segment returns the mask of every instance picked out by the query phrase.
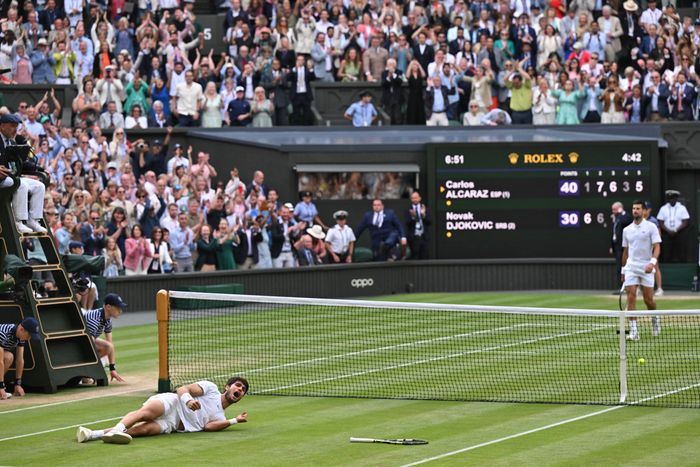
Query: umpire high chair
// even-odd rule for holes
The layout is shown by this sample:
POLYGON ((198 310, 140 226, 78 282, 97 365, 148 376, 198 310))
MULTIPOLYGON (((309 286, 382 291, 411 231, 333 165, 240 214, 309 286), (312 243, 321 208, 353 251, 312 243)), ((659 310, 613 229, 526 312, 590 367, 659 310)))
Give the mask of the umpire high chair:
MULTIPOLYGON (((60 386, 77 384, 82 378, 93 378, 99 386, 107 385, 106 373, 87 330, 72 282, 59 254, 50 227, 42 220, 47 233, 20 234, 17 230, 11 203, 13 194, 19 185, 21 175, 36 176, 48 186, 48 176, 31 161, 25 165, 30 149, 26 146, 26 155, 8 161, 6 153, 0 163, 11 169, 12 187, 0 188, 0 264, 5 264, 7 255, 19 257, 18 261, 32 268, 32 280, 17 282, 12 290, 0 293, 0 323, 18 323, 26 317, 35 317, 40 324, 40 339, 29 343, 25 350, 25 365, 22 379, 25 390, 55 393, 60 386)), ((14 381, 14 365, 5 378, 8 383, 14 381)))

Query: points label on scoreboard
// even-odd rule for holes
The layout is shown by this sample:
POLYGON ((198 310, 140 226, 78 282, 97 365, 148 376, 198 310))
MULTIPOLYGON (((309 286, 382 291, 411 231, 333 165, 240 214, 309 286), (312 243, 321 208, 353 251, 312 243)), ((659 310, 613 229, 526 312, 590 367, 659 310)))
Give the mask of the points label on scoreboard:
POLYGON ((600 144, 550 142, 536 143, 536 149, 523 144, 448 145, 444 151, 437 145, 435 155, 436 209, 438 248, 438 258, 555 257, 606 257, 612 223, 610 209, 613 202, 620 201, 629 209, 633 200, 651 200, 653 145, 648 142, 628 142, 614 141, 600 144))

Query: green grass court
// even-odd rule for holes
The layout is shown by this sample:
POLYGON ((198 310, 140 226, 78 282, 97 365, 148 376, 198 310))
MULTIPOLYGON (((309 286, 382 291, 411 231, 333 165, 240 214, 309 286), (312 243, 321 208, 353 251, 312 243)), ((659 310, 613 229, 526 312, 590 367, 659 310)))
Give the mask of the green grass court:
MULTIPOLYGON (((607 403, 616 383, 615 336, 609 320, 587 321, 573 328, 550 316, 544 320, 476 323, 451 317, 438 323, 422 316, 404 317, 397 326, 382 330, 384 337, 372 343, 371 328, 349 318, 321 320, 316 325, 293 319, 283 324, 289 333, 304 330, 312 334, 285 366, 264 355, 291 344, 288 336, 278 335, 279 342, 254 344, 256 335, 271 339, 270 330, 244 318, 237 322, 236 334, 249 337, 227 341, 241 357, 234 360, 241 370, 259 370, 247 376, 255 390, 277 389, 279 380, 291 381, 293 388, 278 389, 267 393, 292 394, 324 389, 325 394, 356 389, 358 398, 255 395, 228 409, 227 417, 248 410, 250 421, 218 433, 179 434, 134 440, 129 446, 106 445, 100 442, 75 443, 75 427, 82 424, 94 428, 109 427, 127 411, 135 409, 155 390, 157 375, 156 325, 138 326, 115 329, 119 370, 128 383, 99 389, 83 388, 62 391, 55 395, 30 394, 23 400, 0 403, 0 465, 81 465, 102 462, 108 465, 404 465, 425 461, 432 465, 697 465, 700 457, 700 409, 621 406, 371 399, 398 393, 411 382, 413 392, 429 397, 432 391, 448 399, 450 390, 477 391, 488 385, 504 400, 520 397, 546 376, 576 374, 581 382, 549 382, 552 400, 589 394, 607 403), (426 446, 398 446, 348 443, 350 437, 419 438, 431 441, 426 446), (323 383, 303 384, 297 363, 317 358, 310 367, 323 383), (465 367, 474 377, 455 377, 455 363, 467 355, 474 361, 465 367), (435 381, 448 380, 449 384, 421 387, 410 380, 418 375, 427 375, 435 381), (349 374, 358 374, 357 378, 335 378, 341 359, 349 374), (390 360, 403 358, 412 363, 398 368, 384 368, 390 360), (546 371, 527 374, 521 368, 537 363, 546 371), (366 349, 370 338, 372 352, 347 356, 366 349), (341 346, 338 335, 349 338, 341 346), (356 383, 365 384, 362 394, 356 383)), ((700 334, 693 321, 679 320, 665 323, 659 342, 644 335, 642 341, 630 345, 630 398, 637 400, 700 382, 698 342, 700 334), (646 365, 631 363, 644 356, 646 365)), ((416 294, 385 299, 427 302, 617 310, 617 298, 587 294, 483 293, 475 294, 416 294)), ((700 309, 700 299, 660 298, 659 309, 700 309)), ((699 402, 700 394, 696 387, 668 397, 699 402)), ((217 362, 204 362, 205 370, 218 371, 217 362)), ((188 351, 196 356, 197 346, 188 351)))

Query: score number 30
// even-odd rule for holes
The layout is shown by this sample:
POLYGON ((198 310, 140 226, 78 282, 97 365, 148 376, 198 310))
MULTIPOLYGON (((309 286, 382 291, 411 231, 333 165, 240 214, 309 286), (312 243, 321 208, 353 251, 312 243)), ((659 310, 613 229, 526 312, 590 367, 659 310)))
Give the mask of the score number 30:
MULTIPOLYGON (((580 227, 581 217, 583 218, 583 223, 587 225, 593 223, 593 213, 586 212, 581 216, 579 211, 561 211, 559 214, 559 226, 565 228, 574 227, 572 228, 580 227)), ((595 220, 599 224, 603 224, 605 221, 605 215, 602 213, 598 213, 595 220)))

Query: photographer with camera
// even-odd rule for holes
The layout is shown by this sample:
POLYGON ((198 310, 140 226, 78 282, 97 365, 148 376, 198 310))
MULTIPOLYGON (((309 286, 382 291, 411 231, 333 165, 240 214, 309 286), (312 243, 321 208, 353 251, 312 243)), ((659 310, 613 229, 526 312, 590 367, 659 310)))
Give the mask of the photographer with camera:
MULTIPOLYGON (((19 234, 34 233, 46 233, 46 229, 38 222, 43 219, 43 209, 45 189, 43 183, 23 176, 13 196, 12 203, 16 227, 19 234)), ((20 118, 12 114, 7 114, 0 117, 0 187, 12 187, 14 182, 11 176, 10 166, 5 156, 8 147, 27 145, 26 137, 17 134, 18 127, 21 122, 20 118)), ((21 173, 15 173, 15 177, 19 177, 21 173)))
POLYGON ((153 161, 153 156, 150 150, 150 145, 142 138, 140 138, 134 142, 133 147, 134 148, 130 155, 132 168, 133 168, 134 177, 138 180, 148 171, 153 161))

